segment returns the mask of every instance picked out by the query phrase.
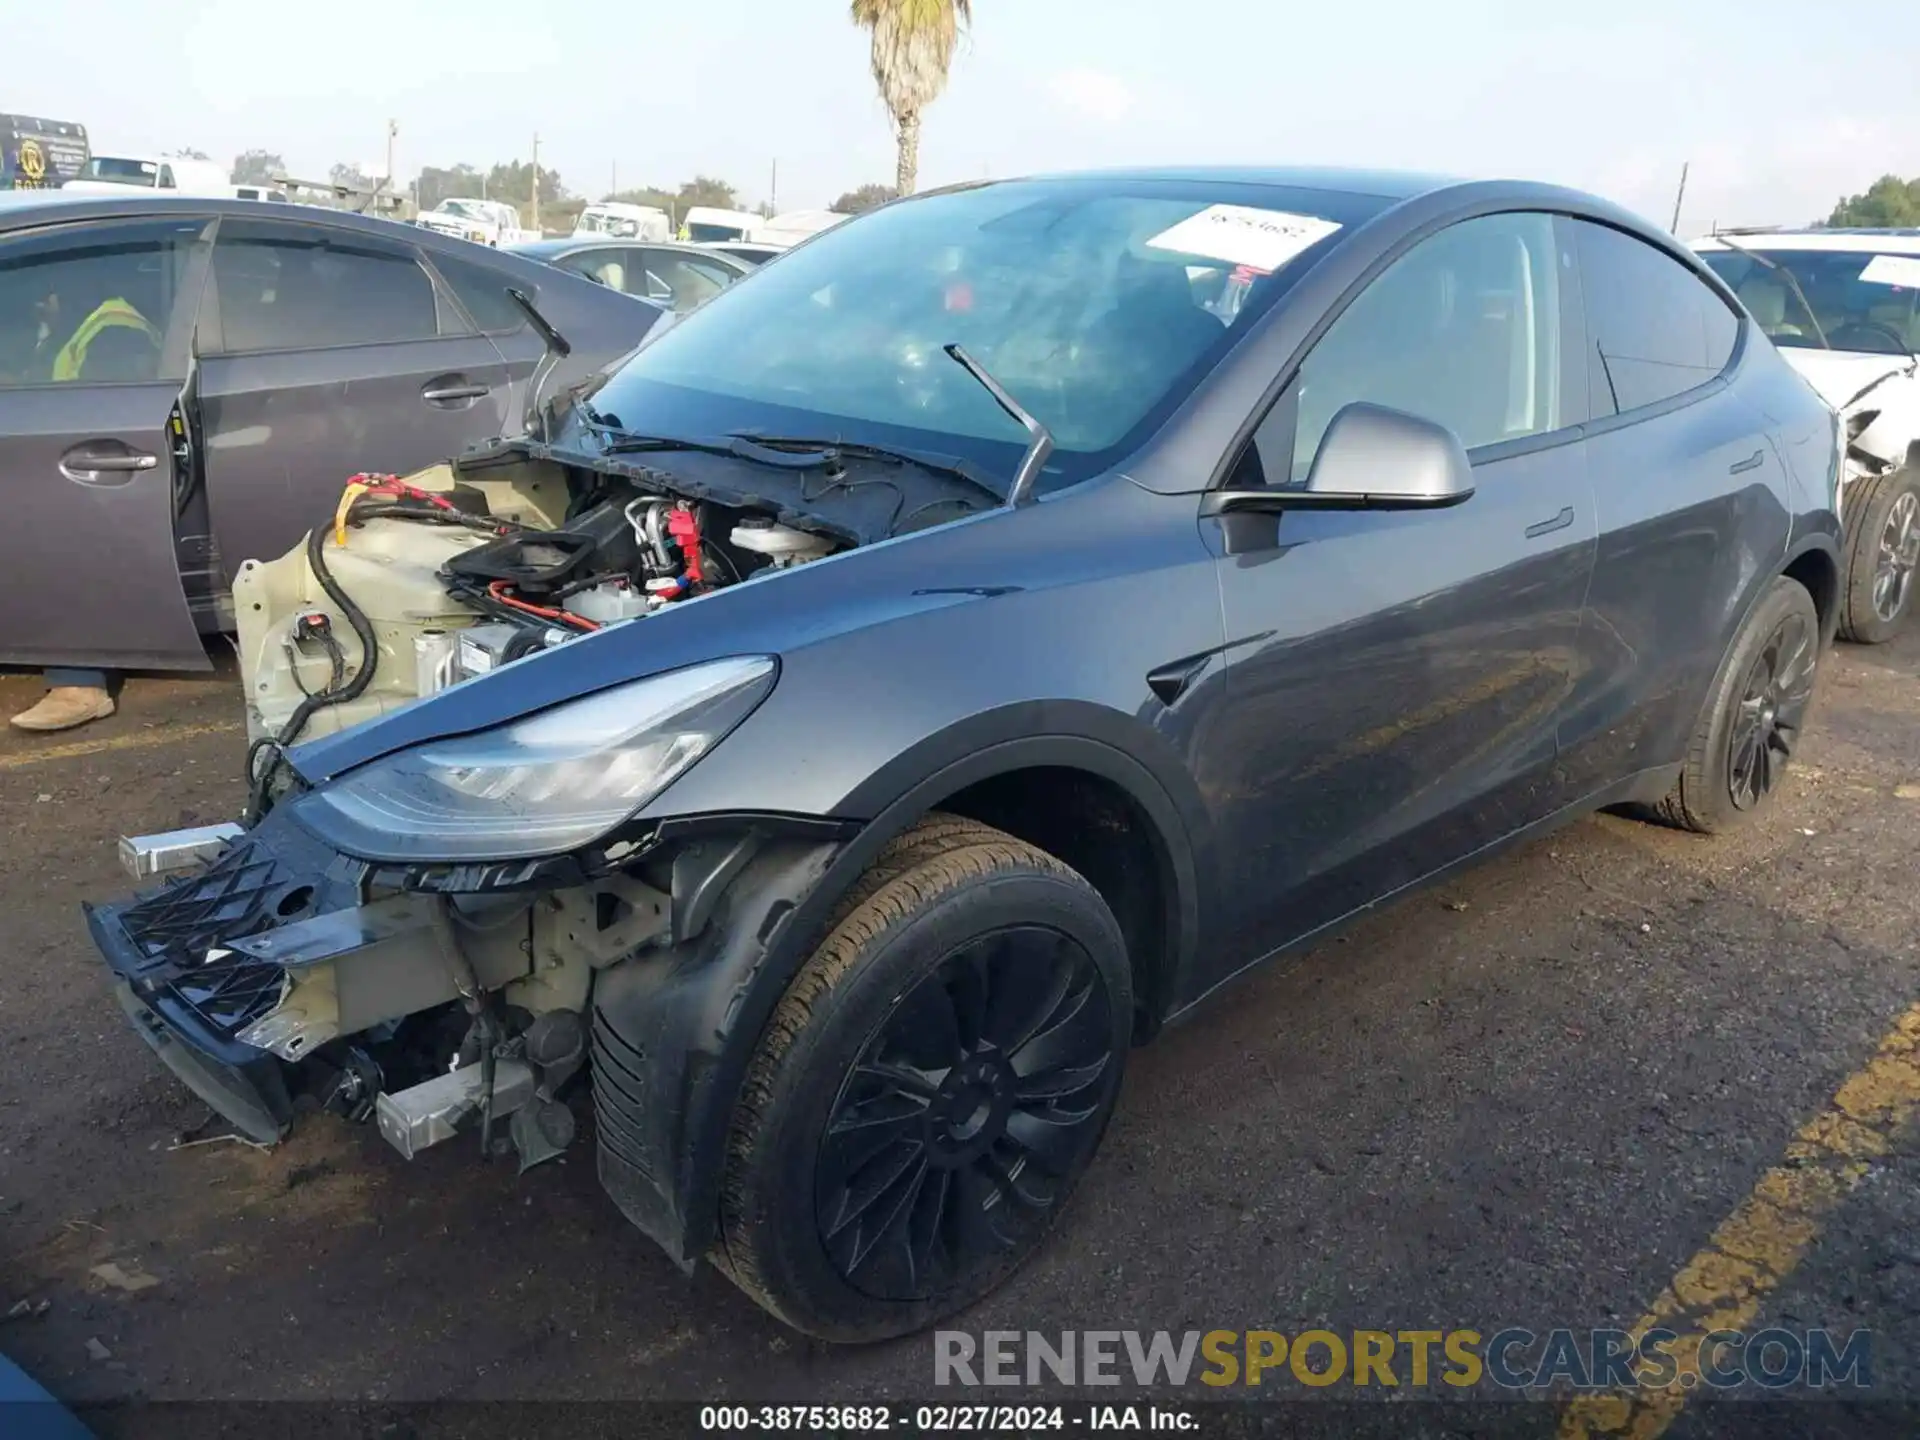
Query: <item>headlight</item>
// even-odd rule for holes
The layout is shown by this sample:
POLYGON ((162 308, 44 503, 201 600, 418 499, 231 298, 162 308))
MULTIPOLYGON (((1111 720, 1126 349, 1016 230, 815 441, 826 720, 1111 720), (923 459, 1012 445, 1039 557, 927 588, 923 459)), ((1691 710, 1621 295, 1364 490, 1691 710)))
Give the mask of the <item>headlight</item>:
POLYGON ((425 744, 370 763, 294 802, 292 811, 305 826, 343 852, 366 859, 402 862, 509 860, 561 853, 597 839, 645 805, 750 714, 772 689, 777 667, 769 656, 719 660, 625 684, 492 730, 425 744))

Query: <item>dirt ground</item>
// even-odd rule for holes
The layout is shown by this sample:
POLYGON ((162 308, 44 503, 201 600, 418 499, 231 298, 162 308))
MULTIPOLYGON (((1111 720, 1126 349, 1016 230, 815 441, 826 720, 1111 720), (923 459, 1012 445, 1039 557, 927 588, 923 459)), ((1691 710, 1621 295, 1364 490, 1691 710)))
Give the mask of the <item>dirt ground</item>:
MULTIPOLYGON (((1783 799, 1760 824, 1711 842, 1608 816, 1585 821, 1393 908, 1334 942, 1253 980, 1134 1057, 1119 1116, 1093 1172, 1040 1260, 957 1324, 969 1330, 1548 1327, 1632 1323, 1920 997, 1920 634, 1884 650, 1840 649, 1828 659, 1817 722, 1783 799)), ((927 1396, 933 1355, 926 1337, 851 1352, 794 1338, 709 1270, 685 1279, 598 1192, 589 1151, 519 1178, 456 1142, 407 1163, 366 1128, 313 1122, 272 1153, 229 1144, 175 1145, 206 1113, 131 1034, 111 1000, 77 907, 121 892, 115 837, 230 817, 241 803, 238 709, 230 671, 208 679, 135 679, 114 718, 66 737, 0 736, 0 914, 0 1305, 46 1309, 0 1323, 0 1346, 63 1399, 837 1399, 927 1396), (123 1289, 94 1270, 109 1263, 143 1289, 123 1289)), ((1920 1397, 1920 1138, 1901 1130, 1850 1196, 1823 1215, 1756 1322, 1872 1328, 1876 1393, 1920 1397)), ((0 679, 8 713, 32 698, 29 676, 0 679)), ((1673 1433, 1708 1424, 1697 1405, 1673 1433)))

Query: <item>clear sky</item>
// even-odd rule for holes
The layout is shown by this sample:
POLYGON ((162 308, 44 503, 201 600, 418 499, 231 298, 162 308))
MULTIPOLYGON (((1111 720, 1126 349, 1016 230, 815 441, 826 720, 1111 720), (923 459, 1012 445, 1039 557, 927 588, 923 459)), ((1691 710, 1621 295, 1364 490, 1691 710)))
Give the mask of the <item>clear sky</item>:
MULTIPOLYGON (((1038 170, 1160 162, 1341 163, 1552 180, 1597 191, 1667 223, 1682 162, 1693 162, 1681 227, 1811 220, 1887 171, 1920 176, 1920 0, 1604 0, 1579 6, 1542 0, 975 0, 976 24, 925 124, 921 184, 1038 170)), ((388 116, 400 123, 396 169, 526 158, 533 132, 571 190, 598 195, 611 183, 672 185, 701 171, 729 180, 752 202, 766 198, 775 160, 781 208, 826 204, 847 188, 892 176, 892 139, 844 0, 444 0, 208 1, 191 7, 147 0, 0 0, 0 109, 81 121, 99 149, 201 149, 224 161, 246 147, 280 152, 296 174, 322 177, 335 160, 379 168, 388 116)))

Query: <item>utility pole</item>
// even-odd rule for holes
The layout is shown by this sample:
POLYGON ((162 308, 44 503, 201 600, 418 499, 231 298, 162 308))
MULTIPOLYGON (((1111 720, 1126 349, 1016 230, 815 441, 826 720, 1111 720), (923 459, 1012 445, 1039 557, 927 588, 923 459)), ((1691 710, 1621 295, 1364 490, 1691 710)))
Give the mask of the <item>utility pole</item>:
POLYGON ((617 161, 613 161, 610 166, 610 183, 609 196, 618 194, 617 171, 617 161))
POLYGON ((777 195, 777 181, 778 163, 776 157, 771 163, 770 191, 768 204, 773 213, 778 214, 777 195))
POLYGON ((397 133, 397 120, 390 118, 387 123, 386 152, 386 172, 385 176, 388 187, 392 188, 394 184, 394 144, 397 133))
POLYGON ((531 218, 531 228, 536 232, 540 232, 539 205, 539 137, 536 131, 532 139, 531 218))
POLYGON ((1691 161, 1684 163, 1674 206, 1673 219, 1669 230, 1678 235, 1681 210, 1691 161))

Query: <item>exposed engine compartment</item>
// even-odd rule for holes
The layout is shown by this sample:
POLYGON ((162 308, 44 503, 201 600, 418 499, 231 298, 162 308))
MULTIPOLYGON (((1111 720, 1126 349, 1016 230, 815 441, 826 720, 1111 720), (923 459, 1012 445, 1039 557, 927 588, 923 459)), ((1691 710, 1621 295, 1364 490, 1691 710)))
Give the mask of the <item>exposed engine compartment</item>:
POLYGON ((234 588, 249 734, 256 751, 336 732, 478 675, 600 629, 652 615, 680 601, 833 553, 849 542, 787 524, 763 512, 661 493, 617 476, 593 475, 591 492, 560 462, 513 453, 439 466, 405 477, 362 475, 348 481, 334 519, 285 557, 243 564, 234 588))

